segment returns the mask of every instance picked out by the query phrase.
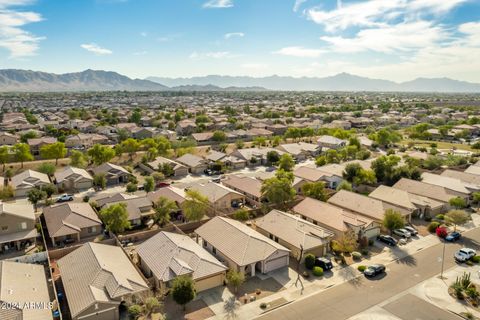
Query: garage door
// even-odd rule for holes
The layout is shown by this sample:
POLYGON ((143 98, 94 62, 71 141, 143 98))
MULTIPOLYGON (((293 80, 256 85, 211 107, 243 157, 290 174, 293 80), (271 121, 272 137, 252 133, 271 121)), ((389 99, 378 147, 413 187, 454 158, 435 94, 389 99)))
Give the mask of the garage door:
POLYGON ((378 227, 374 228, 366 230, 364 235, 368 238, 371 239, 369 238, 374 238, 378 235, 380 234, 380 229, 381 228, 378 227))
POLYGON ((284 267, 288 265, 288 255, 284 255, 286 256, 279 257, 271 260, 266 261, 265 266, 265 271, 266 273, 280 268, 284 267))

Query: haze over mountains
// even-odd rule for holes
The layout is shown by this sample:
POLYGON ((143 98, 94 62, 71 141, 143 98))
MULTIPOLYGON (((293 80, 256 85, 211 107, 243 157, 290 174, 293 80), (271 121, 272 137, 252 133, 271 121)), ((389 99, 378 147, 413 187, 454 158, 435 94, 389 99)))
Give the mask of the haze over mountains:
POLYGON ((211 75, 202 77, 176 78, 150 77, 146 79, 133 79, 115 72, 89 69, 81 72, 60 74, 12 69, 0 70, 0 91, 38 92, 43 91, 115 91, 119 90, 134 91, 241 91, 278 90, 291 90, 302 91, 306 90, 327 91, 382 91, 419 92, 480 92, 480 84, 443 78, 419 78, 411 81, 400 83, 386 80, 374 79, 343 73, 328 77, 303 77, 299 78, 284 76, 255 77, 241 76, 225 76, 211 75))

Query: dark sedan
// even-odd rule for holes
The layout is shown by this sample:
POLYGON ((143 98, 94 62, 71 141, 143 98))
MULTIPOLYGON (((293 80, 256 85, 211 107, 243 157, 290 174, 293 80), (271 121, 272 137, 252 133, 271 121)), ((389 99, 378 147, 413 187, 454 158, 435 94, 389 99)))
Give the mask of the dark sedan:
POLYGON ((397 240, 396 240, 392 237, 388 235, 378 235, 376 239, 390 246, 394 246, 397 245, 397 240))
POLYGON ((367 277, 375 277, 375 276, 385 272, 386 269, 384 265, 380 264, 375 264, 377 265, 372 265, 367 267, 364 272, 364 275, 367 277))

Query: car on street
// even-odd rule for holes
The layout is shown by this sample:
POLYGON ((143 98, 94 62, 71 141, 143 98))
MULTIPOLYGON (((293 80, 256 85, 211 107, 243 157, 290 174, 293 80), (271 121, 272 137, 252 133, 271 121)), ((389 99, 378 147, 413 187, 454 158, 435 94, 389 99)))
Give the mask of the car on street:
POLYGON ((454 253, 454 256, 455 260, 459 262, 465 262, 469 260, 475 256, 476 255, 476 251, 474 249, 468 248, 463 248, 454 253))
POLYGON ((385 272, 386 269, 384 265, 380 264, 376 264, 367 267, 364 272, 364 275, 367 277, 373 277, 380 274, 385 272))
POLYGON ((403 238, 408 239, 411 237, 410 231, 409 233, 406 229, 401 228, 403 229, 397 229, 393 231, 394 234, 403 238))
POLYGON ((390 246, 394 246, 397 245, 397 240, 396 240, 392 237, 388 235, 378 235, 376 239, 390 246))
POLYGON ((315 260, 315 266, 319 266, 320 267, 325 271, 331 270, 333 268, 333 264, 332 263, 329 259, 322 257, 317 257, 315 260))
POLYGON ((69 194, 64 194, 62 195, 58 197, 57 196, 56 202, 58 203, 72 201, 74 200, 73 195, 69 194))
POLYGON ((403 229, 407 230, 411 235, 411 236, 415 236, 418 235, 418 231, 414 228, 410 226, 405 226, 403 229))
POLYGON ((461 234, 460 233, 455 231, 456 232, 452 232, 448 234, 445 238, 445 240, 450 242, 454 242, 460 239, 461 238, 461 234))

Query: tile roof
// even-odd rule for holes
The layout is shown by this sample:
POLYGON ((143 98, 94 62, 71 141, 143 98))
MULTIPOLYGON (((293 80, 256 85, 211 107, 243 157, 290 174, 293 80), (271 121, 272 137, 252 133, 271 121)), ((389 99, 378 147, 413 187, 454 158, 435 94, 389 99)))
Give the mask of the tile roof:
POLYGON ((58 184, 59 183, 60 183, 67 179, 71 179, 72 178, 76 181, 78 181, 83 179, 92 180, 93 182, 93 179, 88 172, 84 169, 69 166, 64 169, 65 170, 55 172, 54 176, 58 184))
POLYGON ((100 226, 102 223, 93 209, 88 203, 64 203, 50 206, 43 209, 43 213, 50 237, 56 237, 79 233, 81 229, 96 226, 100 226))
POLYGON ((289 250, 272 240, 266 237, 238 221, 222 217, 217 216, 212 219, 195 230, 197 234, 208 242, 239 266, 243 266, 260 261, 265 260, 277 251, 289 252, 289 250))
POLYGON ((171 280, 178 276, 186 274, 191 274, 193 280, 200 279, 223 272, 228 269, 223 265, 217 259, 188 236, 169 232, 162 231, 141 244, 136 250, 139 256, 153 273, 157 279, 166 282, 171 280))
POLYGON ((415 194, 425 197, 440 201, 444 203, 448 203, 451 198, 456 197, 456 194, 443 187, 429 184, 419 181, 403 178, 397 182, 393 187, 399 189, 415 194))
POLYGON ((88 242, 57 261, 60 270, 63 284, 68 301, 69 307, 72 317, 75 317, 87 308, 96 302, 111 302, 118 301, 119 304, 124 296, 138 293, 148 290, 148 285, 133 265, 120 247, 88 242))

